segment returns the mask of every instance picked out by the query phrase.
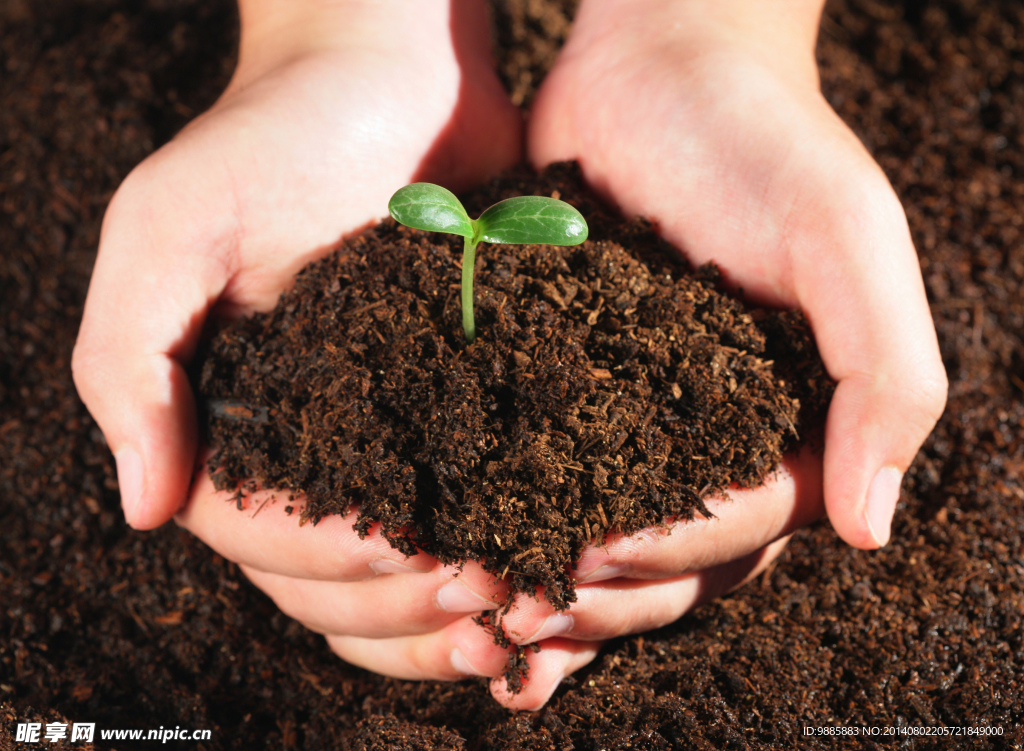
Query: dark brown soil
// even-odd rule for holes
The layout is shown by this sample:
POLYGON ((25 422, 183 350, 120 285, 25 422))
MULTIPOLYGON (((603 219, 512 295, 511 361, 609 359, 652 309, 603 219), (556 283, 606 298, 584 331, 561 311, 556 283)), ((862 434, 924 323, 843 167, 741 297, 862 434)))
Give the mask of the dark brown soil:
POLYGON ((542 80, 555 61, 562 44, 566 41, 579 0, 562 0, 558 2, 543 0, 515 0, 491 3, 494 53, 497 69, 510 94, 511 100, 518 106, 528 106, 542 80))
POLYGON ((375 715, 359 723, 350 747, 354 751, 420 751, 420 749, 435 749, 439 751, 464 751, 467 742, 460 735, 442 728, 435 728, 399 720, 392 715, 375 715))
MULTIPOLYGON (((484 683, 406 683, 364 673, 334 659, 321 640, 284 617, 232 567, 177 528, 135 534, 121 522, 111 456, 74 392, 68 369, 104 205, 129 168, 214 99, 230 69, 234 22, 229 0, 21 0, 0 5, 0 474, 0 747, 10 748, 14 721, 59 717, 110 728, 171 726, 213 729, 212 749, 347 749, 379 742, 382 748, 553 749, 1022 748, 1024 705, 1024 495, 1021 473, 1024 462, 1024 254, 1019 207, 1024 196, 1024 20, 1017 0, 832 3, 819 49, 825 95, 881 162, 907 207, 951 383, 950 407, 910 471, 889 547, 875 554, 850 550, 823 523, 799 533, 778 564, 758 581, 660 631, 611 643, 597 661, 565 684, 541 714, 512 716, 494 704, 484 683), (1000 727, 1001 737, 804 737, 803 726, 863 725, 909 729, 940 725, 1000 727)), ((545 0, 506 0, 521 16, 553 5, 545 0)))
POLYGON ((307 267, 271 313, 237 321, 214 337, 202 362, 201 398, 219 408, 210 410, 211 471, 218 489, 280 488, 304 494, 303 522, 360 506, 356 527, 363 537, 376 522, 392 545, 410 556, 423 549, 448 565, 476 559, 516 591, 533 593, 539 585, 555 608, 564 609, 577 598, 569 569, 587 544, 602 544, 608 531, 630 534, 666 520, 710 516, 702 500, 732 485, 757 487, 800 438, 805 424, 821 424, 832 388, 801 315, 748 309, 714 289, 715 268, 701 269, 704 280, 684 273, 649 226, 619 222, 584 193, 578 168, 563 164, 536 178, 527 168, 510 174, 465 202, 478 209, 513 195, 555 195, 583 210, 594 226, 589 240, 578 246, 481 246, 475 286, 478 338, 471 347, 464 342, 459 297, 461 238, 405 228, 390 220, 345 243, 332 255, 307 267))

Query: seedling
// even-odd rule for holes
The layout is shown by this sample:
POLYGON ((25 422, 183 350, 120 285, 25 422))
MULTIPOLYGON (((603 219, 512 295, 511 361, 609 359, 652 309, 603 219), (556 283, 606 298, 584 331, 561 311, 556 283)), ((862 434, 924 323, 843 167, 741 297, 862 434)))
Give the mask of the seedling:
POLYGON ((389 201, 389 212, 396 221, 412 228, 461 235, 464 239, 461 281, 461 298, 464 330, 467 342, 472 344, 476 335, 473 307, 473 284, 477 244, 481 242, 508 244, 546 244, 566 246, 576 245, 586 240, 588 233, 586 221, 578 211, 567 203, 549 197, 531 196, 514 197, 492 205, 475 220, 471 219, 458 198, 445 188, 429 183, 415 183, 399 189, 389 201))

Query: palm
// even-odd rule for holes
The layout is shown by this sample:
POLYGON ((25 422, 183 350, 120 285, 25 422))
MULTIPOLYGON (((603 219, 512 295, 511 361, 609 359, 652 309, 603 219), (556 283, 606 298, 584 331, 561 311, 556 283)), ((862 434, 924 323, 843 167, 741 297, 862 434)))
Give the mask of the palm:
POLYGON ((661 69, 608 65, 609 73, 580 59, 556 69, 546 83, 531 128, 531 151, 536 162, 571 155, 580 159, 587 177, 626 212, 656 218, 665 236, 696 264, 712 260, 724 268, 730 280, 764 302, 789 306, 798 305, 793 275, 795 255, 807 245, 828 246, 829 215, 824 205, 863 180, 880 180, 878 169, 817 93, 798 94, 758 62, 745 55, 716 51, 715 57, 692 67, 678 67, 670 58, 661 69))
POLYGON ((460 103, 460 70, 426 70, 418 82, 396 64, 332 52, 299 60, 246 88, 230 89, 213 110, 199 119, 141 169, 141 177, 149 177, 165 195, 164 210, 179 217, 164 224, 169 232, 177 231, 181 221, 209 227, 219 241, 232 274, 219 302, 245 309, 268 307, 298 270, 345 234, 385 214, 389 196, 412 179, 427 178, 462 190, 518 159, 518 113, 506 102, 493 96, 470 114, 460 103), (478 128, 472 118, 489 121, 489 129, 478 128), (457 133, 460 159, 451 158, 457 133))

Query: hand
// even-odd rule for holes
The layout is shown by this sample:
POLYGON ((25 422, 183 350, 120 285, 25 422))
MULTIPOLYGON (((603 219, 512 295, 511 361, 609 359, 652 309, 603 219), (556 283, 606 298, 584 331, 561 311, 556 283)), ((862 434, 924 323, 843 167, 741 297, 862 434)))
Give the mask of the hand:
MULTIPOLYGON (((674 526, 670 537, 652 531, 586 551, 579 565, 579 600, 563 618, 542 603, 522 597, 505 626, 534 639, 558 632, 558 642, 607 638, 668 623, 706 597, 725 590, 766 565, 792 532, 826 512, 840 537, 858 548, 871 549, 886 544, 903 474, 943 409, 947 385, 914 249, 900 204, 880 169, 820 95, 813 53, 821 0, 782 0, 757 4, 730 0, 583 0, 570 40, 536 98, 528 132, 528 156, 537 165, 577 158, 588 181, 628 215, 646 215, 695 265, 713 259, 731 282, 761 304, 801 308, 809 319, 827 369, 839 384, 826 419, 824 460, 804 452, 780 477, 758 490, 728 493, 732 500, 710 506, 718 518, 674 526)), ((531 658, 542 675, 546 658, 543 650, 531 658)))
POLYGON ((786 458, 778 470, 759 489, 727 491, 724 498, 708 500, 707 507, 715 516, 672 525, 669 530, 652 528, 630 537, 613 536, 606 546, 586 548, 576 568, 577 600, 566 613, 557 613, 543 597, 516 596, 513 609, 505 617, 502 625, 513 642, 520 644, 539 643, 542 651, 527 654, 531 673, 524 691, 516 697, 508 693, 503 677, 492 681, 491 693, 506 705, 519 709, 537 709, 545 703, 564 676, 588 663, 606 639, 655 629, 673 622, 694 607, 729 592, 762 573, 784 549, 792 533, 820 517, 823 512, 821 489, 821 459, 812 449, 806 448, 786 458))
MULTIPOLYGON (((484 6, 477 0, 437 0, 321 3, 296 0, 243 0, 239 66, 227 90, 213 107, 132 172, 115 195, 105 217, 98 258, 73 359, 74 381, 115 454, 125 516, 136 529, 152 529, 178 514, 178 521, 234 562, 289 611, 314 628, 330 634, 341 656, 380 672, 415 675, 415 667, 391 654, 345 649, 344 639, 369 638, 473 627, 464 614, 488 608, 486 576, 470 566, 451 587, 453 576, 425 554, 406 560, 376 534, 361 542, 351 530, 352 519, 333 518, 302 527, 277 504, 241 515, 223 494, 215 493, 202 468, 189 496, 198 443, 194 399, 184 370, 210 309, 234 315, 270 308, 301 266, 335 246, 340 237, 383 215, 392 192, 412 180, 425 179, 462 191, 520 159, 521 119, 491 69, 484 6)), ((423 676, 453 678, 463 674, 451 667, 452 647, 442 654, 448 668, 420 671, 423 676)))
POLYGON ((322 4, 252 0, 242 5, 243 33, 238 70, 219 102, 128 175, 109 206, 73 363, 77 387, 115 452, 126 518, 134 527, 146 529, 163 523, 184 504, 196 451, 195 410, 182 365, 190 358, 205 317, 212 307, 234 314, 269 309, 300 267, 335 245, 340 237, 385 214, 390 193, 412 179, 427 176, 461 190, 515 162, 519 154, 520 115, 507 100, 488 63, 483 10, 475 0, 454 3, 460 13, 448 18, 449 0, 415 3, 335 3, 302 15, 298 10, 322 4))
POLYGON ((456 680, 473 676, 490 676, 495 697, 511 709, 537 709, 545 703, 564 676, 593 660, 600 643, 546 638, 541 661, 530 655, 531 671, 524 691, 516 696, 505 691, 502 677, 508 663, 509 649, 496 646, 492 636, 472 619, 505 603, 508 588, 472 561, 460 569, 442 565, 424 552, 407 559, 390 547, 375 525, 361 541, 351 527, 355 517, 326 516, 318 525, 299 525, 295 514, 286 513, 287 504, 272 491, 259 491, 244 498, 244 513, 223 493, 217 493, 204 466, 196 471, 192 499, 176 518, 226 558, 238 562, 243 572, 287 614, 312 630, 325 635, 332 650, 348 662, 393 677, 414 680, 456 680))

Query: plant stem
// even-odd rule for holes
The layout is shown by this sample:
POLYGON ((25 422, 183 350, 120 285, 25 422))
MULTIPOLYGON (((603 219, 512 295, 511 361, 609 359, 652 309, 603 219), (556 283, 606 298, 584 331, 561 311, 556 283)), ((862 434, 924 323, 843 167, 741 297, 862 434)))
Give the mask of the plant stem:
POLYGON ((464 333, 468 344, 472 344, 475 339, 475 325, 473 303, 473 285, 475 262, 475 250, 478 242, 469 237, 464 237, 464 250, 462 262, 461 287, 461 296, 464 333))

